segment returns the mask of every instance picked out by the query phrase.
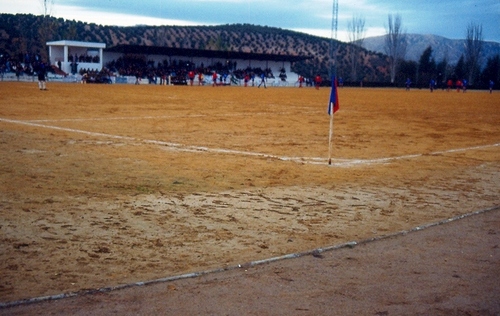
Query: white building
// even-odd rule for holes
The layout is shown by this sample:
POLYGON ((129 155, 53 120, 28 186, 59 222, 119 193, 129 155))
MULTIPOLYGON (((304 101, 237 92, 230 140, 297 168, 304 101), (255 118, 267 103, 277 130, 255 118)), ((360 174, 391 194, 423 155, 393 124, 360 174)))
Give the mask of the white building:
POLYGON ((103 51, 106 46, 106 43, 86 42, 62 40, 63 41, 55 41, 46 43, 49 49, 49 61, 51 65, 60 66, 60 69, 66 73, 75 73, 80 69, 95 69, 99 72, 103 67, 104 53, 103 51))

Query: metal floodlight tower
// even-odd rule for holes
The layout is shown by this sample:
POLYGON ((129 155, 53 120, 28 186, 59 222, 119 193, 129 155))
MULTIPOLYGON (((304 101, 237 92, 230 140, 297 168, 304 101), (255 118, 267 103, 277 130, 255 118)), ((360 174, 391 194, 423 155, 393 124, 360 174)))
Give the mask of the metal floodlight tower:
POLYGON ((336 40, 337 38, 338 18, 338 0, 333 0, 332 21, 331 29, 330 52, 330 61, 331 65, 330 72, 330 77, 332 76, 336 76, 337 72, 337 50, 338 52, 336 40))

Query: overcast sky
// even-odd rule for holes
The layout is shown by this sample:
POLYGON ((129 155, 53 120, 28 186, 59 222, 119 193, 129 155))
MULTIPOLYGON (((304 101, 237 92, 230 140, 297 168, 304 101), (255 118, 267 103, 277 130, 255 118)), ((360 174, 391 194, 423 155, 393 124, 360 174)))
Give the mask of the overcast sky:
MULTIPOLYGON (((45 0, 53 4, 50 11, 52 16, 73 20, 109 25, 130 26, 139 24, 152 25, 213 25, 242 23, 283 28, 330 38, 332 34, 332 0, 118 0, 45 0)), ((365 37, 385 34, 389 14, 401 14, 403 27, 407 33, 430 34, 438 35, 453 39, 465 39, 467 26, 471 23, 482 25, 484 40, 500 42, 500 0, 338 0, 338 26, 337 39, 344 41, 348 41, 347 30, 348 23, 354 16, 365 20, 365 37)), ((43 14, 43 0, 0 0, 0 13, 29 13, 37 15, 43 14)))

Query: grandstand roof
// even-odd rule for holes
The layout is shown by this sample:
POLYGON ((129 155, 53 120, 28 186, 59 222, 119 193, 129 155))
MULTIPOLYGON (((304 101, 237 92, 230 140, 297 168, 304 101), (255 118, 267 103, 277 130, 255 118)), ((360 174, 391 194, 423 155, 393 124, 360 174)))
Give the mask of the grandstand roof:
POLYGON ((54 41, 45 43, 49 46, 71 46, 75 47, 94 48, 105 48, 106 44, 105 43, 91 42, 73 41, 69 40, 62 40, 58 41, 54 41))
POLYGON ((126 54, 164 55, 169 56, 203 57, 208 58, 234 59, 267 61, 275 61, 294 62, 313 58, 309 56, 299 56, 279 54, 263 54, 227 51, 204 50, 198 49, 190 49, 155 46, 131 45, 118 45, 106 49, 107 52, 116 52, 126 54))

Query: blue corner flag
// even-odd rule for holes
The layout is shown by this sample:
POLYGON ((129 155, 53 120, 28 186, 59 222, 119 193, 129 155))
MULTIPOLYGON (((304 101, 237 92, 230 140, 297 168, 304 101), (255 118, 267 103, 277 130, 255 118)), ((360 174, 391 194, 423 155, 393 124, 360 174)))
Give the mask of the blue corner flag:
POLYGON ((337 89, 337 79, 334 77, 332 77, 332 85, 329 103, 328 108, 328 114, 331 115, 338 111, 339 109, 339 103, 337 89))

